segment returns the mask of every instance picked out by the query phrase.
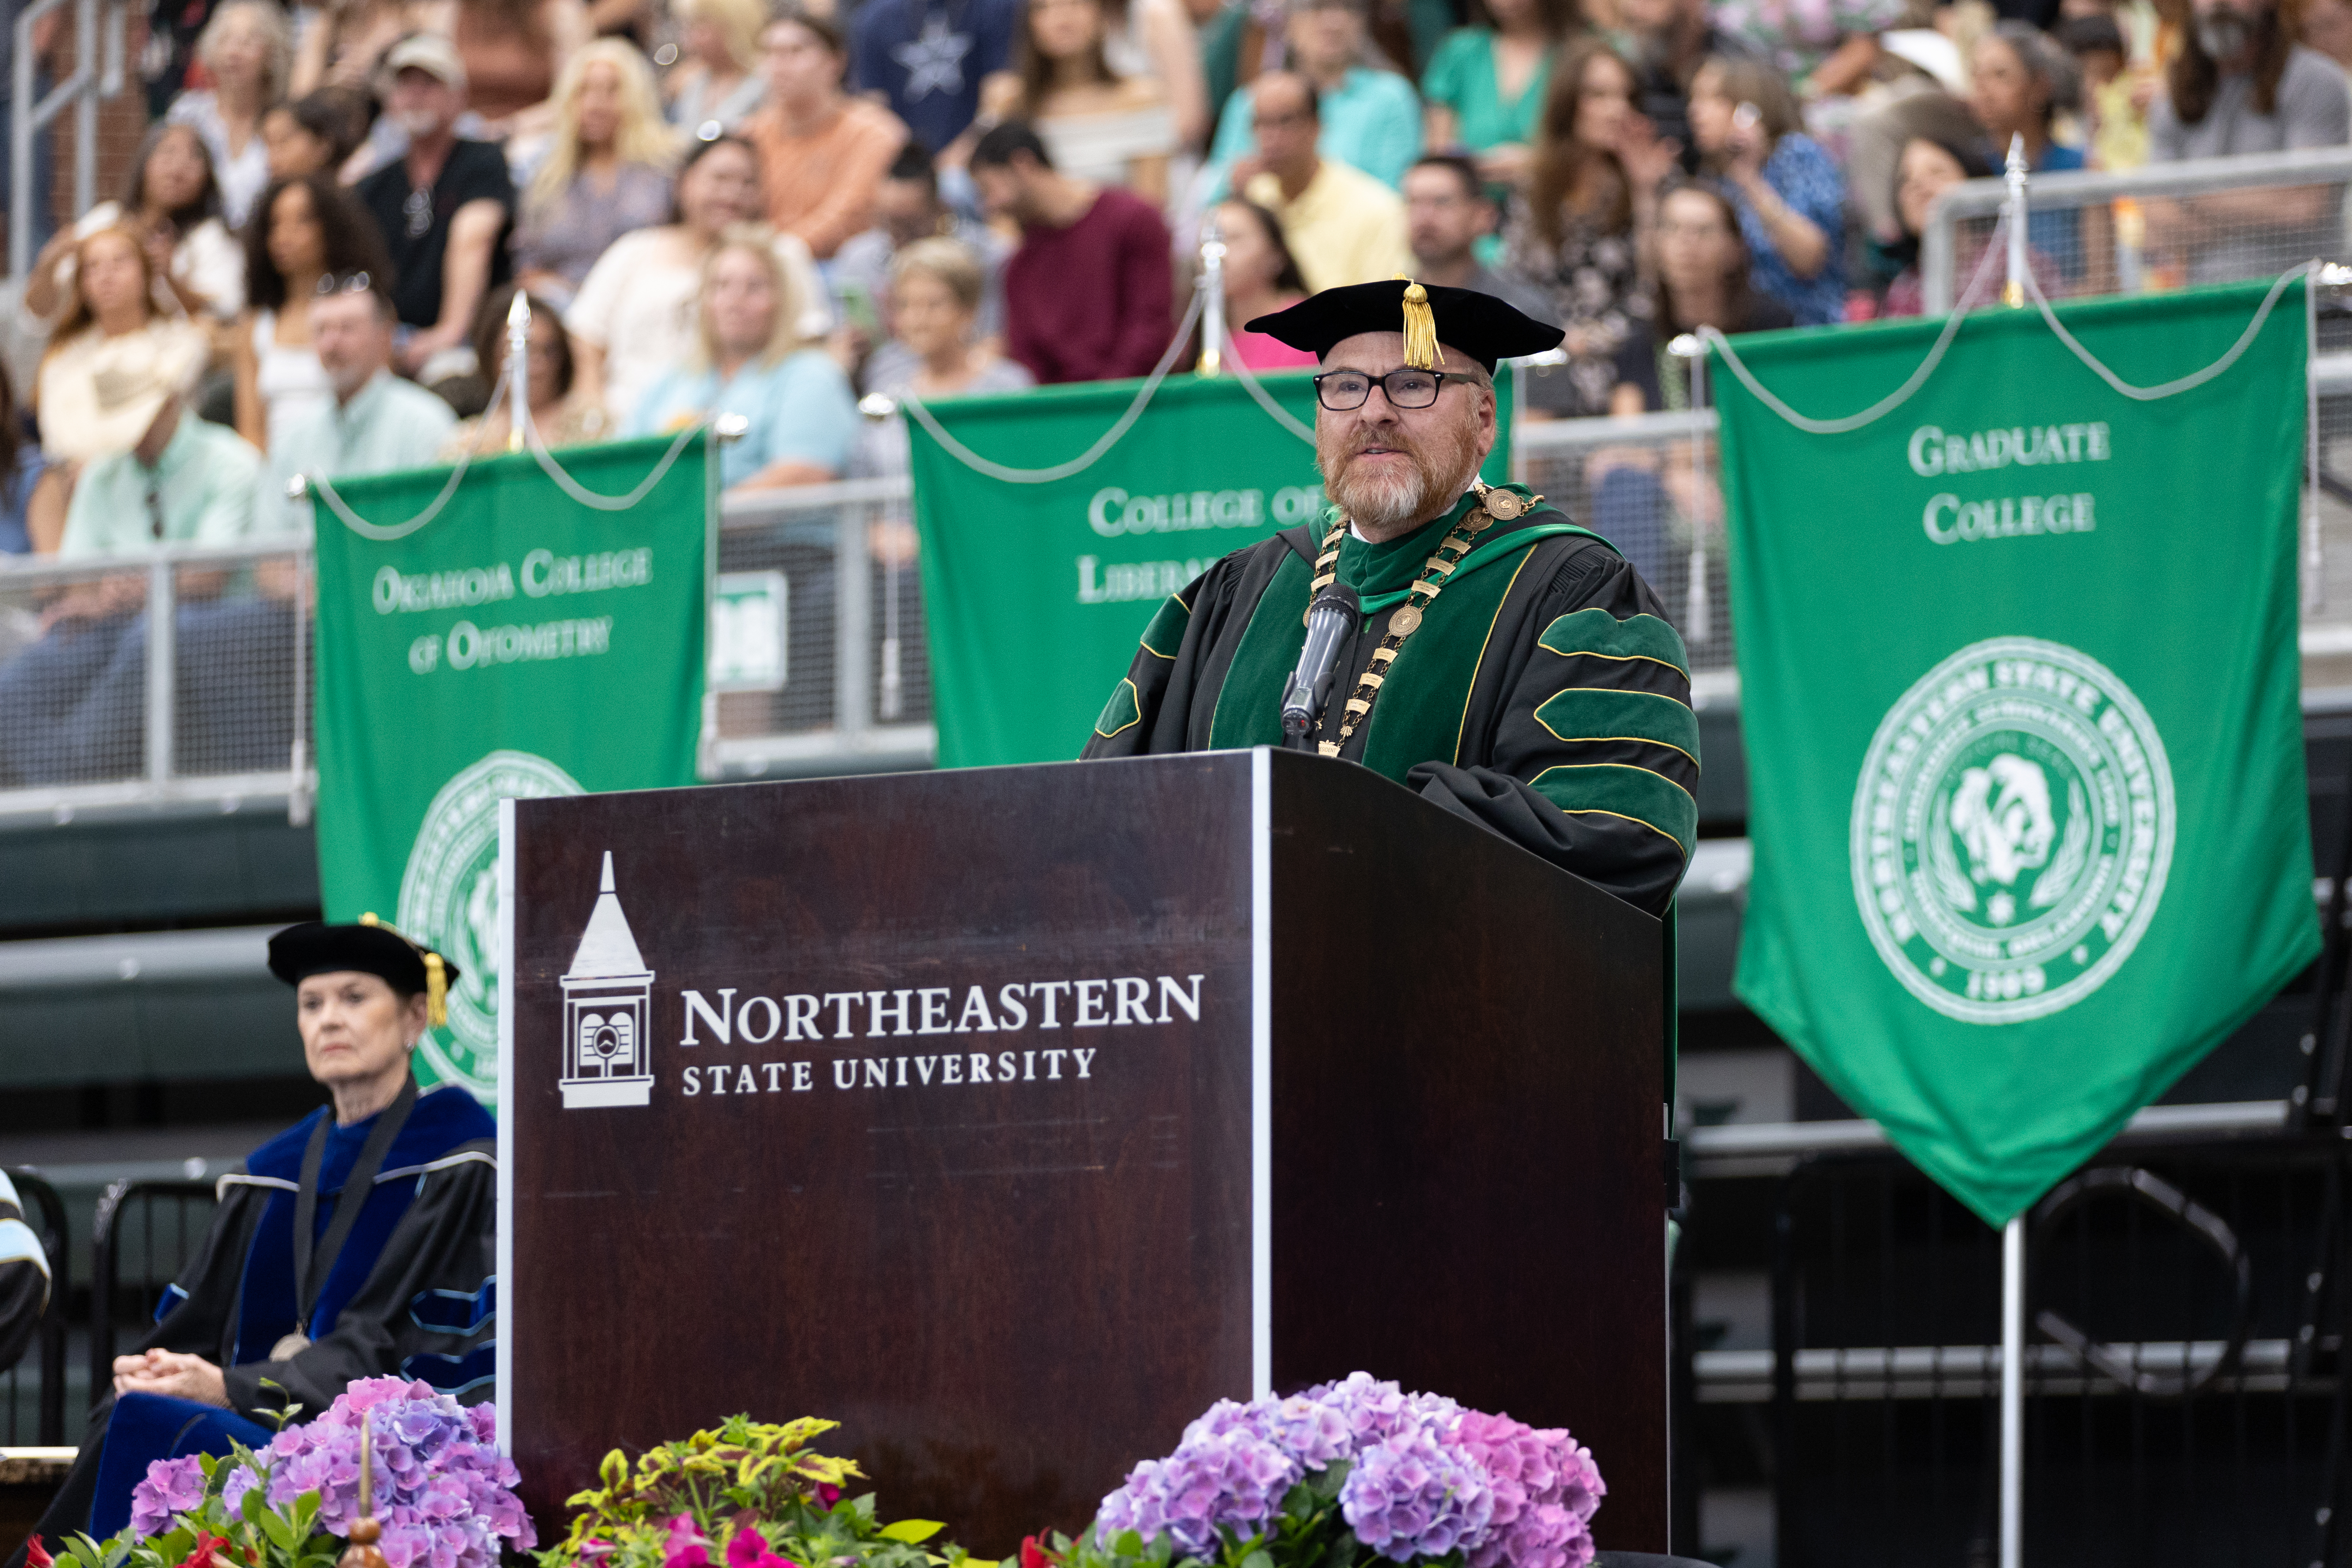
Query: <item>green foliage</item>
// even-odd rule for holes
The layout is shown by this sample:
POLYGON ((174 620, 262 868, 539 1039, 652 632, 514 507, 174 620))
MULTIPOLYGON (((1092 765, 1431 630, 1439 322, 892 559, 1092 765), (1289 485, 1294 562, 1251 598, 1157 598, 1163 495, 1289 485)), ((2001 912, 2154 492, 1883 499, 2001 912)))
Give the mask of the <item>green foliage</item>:
POLYGON ((839 1424, 814 1417, 771 1425, 738 1415, 718 1426, 647 1450, 633 1465, 620 1449, 607 1455, 599 1468, 600 1487, 567 1500, 574 1513, 563 1539, 535 1555, 541 1568, 726 1568, 739 1555, 747 1568, 778 1568, 775 1558, 799 1568, 992 1568, 951 1544, 926 1547, 945 1526, 916 1519, 879 1524, 873 1494, 847 1495, 848 1483, 865 1479, 854 1461, 814 1452, 809 1443, 839 1424))

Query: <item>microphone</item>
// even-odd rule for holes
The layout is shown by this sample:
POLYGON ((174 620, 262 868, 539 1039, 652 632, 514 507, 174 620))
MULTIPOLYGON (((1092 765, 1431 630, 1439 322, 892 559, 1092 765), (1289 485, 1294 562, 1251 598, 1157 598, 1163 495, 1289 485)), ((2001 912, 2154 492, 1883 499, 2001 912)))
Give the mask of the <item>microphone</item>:
POLYGON ((1328 695, 1339 649, 1360 624, 1360 601, 1355 590, 1334 582, 1317 595, 1307 614, 1307 633, 1300 658, 1282 699, 1282 717, 1286 745, 1292 749, 1309 750, 1308 740, 1328 695))

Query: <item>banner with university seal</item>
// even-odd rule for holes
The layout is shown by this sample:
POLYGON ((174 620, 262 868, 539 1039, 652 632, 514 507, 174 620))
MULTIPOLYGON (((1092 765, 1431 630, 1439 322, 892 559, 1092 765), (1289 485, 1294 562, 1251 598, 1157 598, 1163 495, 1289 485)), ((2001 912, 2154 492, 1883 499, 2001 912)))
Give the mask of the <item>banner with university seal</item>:
MULTIPOLYGON (((449 477, 447 468, 344 479, 335 491, 369 531, 354 530, 322 500, 316 503, 318 846, 325 918, 349 921, 371 911, 448 956, 463 972, 447 999, 448 1026, 429 1031, 417 1052, 419 1079, 460 1083, 487 1102, 496 1098, 499 976, 496 867, 499 800, 693 784, 702 725, 709 507, 704 437, 696 436, 634 508, 607 512, 570 499, 528 454, 473 462, 443 510, 400 538, 373 537, 427 510, 449 477)), ((625 495, 650 478, 674 443, 667 437, 562 451, 559 458, 579 485, 600 495, 625 495)))
MULTIPOLYGON (((1801 430, 1716 361, 1754 865, 1736 993, 1913 1161, 1995 1226, 2032 1204, 2269 999, 2317 952, 2298 693, 2296 523, 2305 437, 2305 313, 2298 282, 2089 303, 2058 311, 2084 351, 2128 386, 2152 391, 2241 353, 2203 384, 2153 397, 2126 396, 2026 309, 1972 314, 1914 395, 1862 427, 1831 435, 1801 430)), ((1823 423, 1860 413, 1899 389, 1934 349, 1938 320, 1732 341, 1754 381, 1791 411, 1823 423)))
MULTIPOLYGON (((1220 558, 1279 530, 1318 520, 1325 503, 1312 445, 1267 413, 1236 378, 1180 376, 1162 383, 1137 422, 1093 465, 1051 483, 1014 483, 977 470, 909 418, 914 504, 940 766, 992 765, 1068 760, 1078 753, 1159 605, 1220 558)), ((1076 458, 1121 419, 1139 390, 1134 381, 1057 386, 938 403, 933 413, 950 437, 984 460, 1016 468, 1043 468, 1076 458)), ((1317 410, 1309 375, 1290 372, 1262 377, 1262 387, 1301 426, 1311 429, 1317 410)), ((1491 483, 1508 479, 1512 380, 1507 367, 1497 381, 1499 437, 1482 471, 1491 483)))

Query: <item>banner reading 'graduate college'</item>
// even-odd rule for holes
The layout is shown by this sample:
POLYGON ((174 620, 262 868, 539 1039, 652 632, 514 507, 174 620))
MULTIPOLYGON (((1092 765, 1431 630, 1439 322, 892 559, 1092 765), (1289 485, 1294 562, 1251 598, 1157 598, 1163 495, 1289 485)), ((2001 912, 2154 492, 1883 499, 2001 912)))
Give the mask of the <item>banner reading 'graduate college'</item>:
MULTIPOLYGON (((447 999, 448 1026, 429 1032, 416 1057, 419 1079, 457 1081, 488 1101, 497 1087, 498 800, 694 784, 703 692, 707 520, 705 444, 698 438, 636 507, 616 513, 588 508, 566 497, 527 455, 475 462, 445 510, 421 529, 393 542, 366 539, 317 504, 319 854, 326 918, 347 922, 371 910, 450 957, 464 972, 447 999)), ((353 513, 380 525, 418 515, 442 489, 445 468, 350 479, 336 487, 353 513)), ((589 490, 608 495, 630 492, 671 447, 669 437, 562 451, 562 464, 589 490)))
MULTIPOLYGON (((1099 460, 1074 477, 1036 485, 1009 483, 972 470, 910 419, 912 477, 940 766, 990 765, 1068 760, 1076 756, 1159 605, 1221 557, 1277 531, 1319 519, 1324 503, 1313 447, 1259 406, 1236 379, 1183 377, 1165 381, 1136 425, 1099 460)), ((935 414, 953 437, 987 460, 1014 468, 1048 468, 1084 453, 1128 408, 1135 382, 1083 384, 939 404, 935 414)), ((1316 419, 1310 377, 1288 373, 1264 379, 1266 391, 1306 426, 1316 419)), ((1491 482, 1508 478, 1509 372, 1499 380, 1501 438, 1483 470, 1491 482)))
MULTIPOLYGON (((2076 358, 2032 310, 1971 315, 1925 387, 1891 415, 1849 435, 1804 434, 1718 373, 1755 868, 1736 984, 1738 994, 1912 1160, 1994 1225, 2033 1204, 2316 954, 2298 691, 2295 527, 2305 418, 2305 312, 2298 284, 2286 291, 2241 359, 2204 386, 2151 402, 2124 397, 2076 358)), ((2240 339, 2268 289, 2257 285, 2065 307, 2063 321, 2126 384, 2152 387, 2215 363, 2240 339)), ((1759 381, 1793 408, 1827 419, 1874 403, 1918 366, 1943 323, 1929 321, 1739 342, 1759 381)))

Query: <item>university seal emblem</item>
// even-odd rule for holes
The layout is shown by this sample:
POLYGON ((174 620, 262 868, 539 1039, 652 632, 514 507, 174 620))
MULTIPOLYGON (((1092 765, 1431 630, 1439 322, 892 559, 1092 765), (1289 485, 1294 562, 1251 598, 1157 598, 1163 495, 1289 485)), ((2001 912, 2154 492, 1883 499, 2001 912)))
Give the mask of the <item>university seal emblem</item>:
POLYGON ((426 1031, 418 1051, 440 1079, 460 1084, 481 1099, 494 1099, 498 1089, 499 902, 497 887, 498 803, 501 798, 532 798, 584 794, 582 786, 556 764, 530 753, 502 749, 489 753, 452 776, 434 796, 412 848, 400 889, 397 921, 400 928, 450 956, 461 967, 461 977, 447 997, 447 1027, 426 1031))
POLYGON ((2172 779, 2162 742, 2141 704, 2113 673, 2078 650, 2041 639, 2004 637, 1965 647, 1928 671, 1888 710, 1873 737, 1856 790, 1851 823, 1851 871, 1859 910, 1877 952, 1907 990, 1942 1014, 1969 1023, 2007 1024, 2054 1014, 2095 993, 2127 960, 2160 902, 2173 848, 2176 819, 2172 779))

